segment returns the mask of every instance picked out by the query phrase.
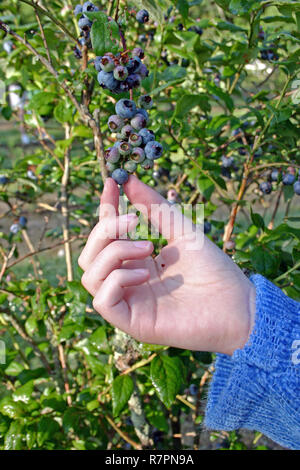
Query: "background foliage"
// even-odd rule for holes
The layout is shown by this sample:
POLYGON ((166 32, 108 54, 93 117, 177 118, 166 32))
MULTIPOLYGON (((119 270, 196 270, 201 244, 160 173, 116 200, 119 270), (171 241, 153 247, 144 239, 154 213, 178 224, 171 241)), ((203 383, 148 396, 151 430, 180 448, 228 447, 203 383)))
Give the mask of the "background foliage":
MULTIPOLYGON (((201 433, 206 387, 211 375, 213 355, 136 343, 104 322, 93 310, 91 299, 80 284, 81 274, 76 262, 79 252, 96 221, 99 198, 103 186, 100 167, 103 173, 101 138, 105 146, 110 145, 107 119, 113 112, 115 99, 98 86, 92 60, 94 53, 83 46, 81 60, 76 59, 74 52, 79 32, 72 12, 76 1, 50 0, 34 8, 31 1, 2 0, 0 7, 1 19, 14 34, 2 35, 0 50, 0 77, 8 92, 9 86, 18 84, 20 94, 27 93, 23 112, 12 106, 7 92, 1 108, 1 172, 9 180, 0 186, 1 209, 0 230, 2 263, 0 297, 1 340, 5 342, 7 355, 5 364, 0 365, 0 449, 34 449, 179 448, 266 448, 273 445, 258 434, 242 439, 239 433, 201 433), (26 216, 29 222, 14 235, 9 226, 20 222, 19 216, 26 216), (30 138, 30 142, 20 142, 19 126, 30 138), (12 50, 7 54, 6 41, 12 41, 12 50)), ((165 153, 152 171, 139 170, 139 178, 165 195, 169 189, 176 189, 178 202, 205 203, 205 218, 212 224, 209 236, 247 272, 255 271, 268 277, 293 298, 300 299, 300 239, 299 196, 294 194, 293 185, 282 185, 282 173, 289 172, 297 177, 300 166, 299 139, 299 49, 300 1, 194 0, 146 0, 120 4, 119 16, 129 49, 141 44, 146 52, 146 63, 151 72, 143 82, 143 90, 154 98, 155 106, 151 113, 152 128, 164 146, 165 153), (139 25, 129 11, 142 6, 150 11, 151 21, 147 26, 139 25), (274 168, 280 169, 277 181, 272 181, 272 194, 264 195, 258 185, 269 180, 274 168), (233 157, 233 164, 227 169, 223 157, 233 157), (188 30, 196 24, 202 31, 188 30)), ((95 2, 104 11, 108 2, 95 2)), ((116 7, 112 0, 108 6, 112 14, 116 7)))

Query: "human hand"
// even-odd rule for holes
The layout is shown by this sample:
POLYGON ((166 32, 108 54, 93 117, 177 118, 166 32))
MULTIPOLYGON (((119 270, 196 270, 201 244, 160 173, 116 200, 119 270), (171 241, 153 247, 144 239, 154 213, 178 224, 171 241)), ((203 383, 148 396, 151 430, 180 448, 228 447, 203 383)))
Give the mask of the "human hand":
MULTIPOLYGON (((119 238, 136 226, 138 219, 135 215, 118 216, 119 189, 116 183, 110 177, 106 182, 100 203, 100 220, 91 233, 86 245, 77 262, 84 271, 82 283, 94 298, 93 307, 109 322, 142 342, 172 346, 185 349, 218 352, 231 355, 235 350, 244 346, 253 327, 255 311, 255 288, 234 262, 206 237, 196 250, 188 249, 192 235, 190 230, 177 233, 170 224, 166 227, 158 211, 150 208, 165 204, 171 211, 171 207, 163 197, 132 175, 123 187, 126 194, 131 203, 150 217, 152 224, 158 228, 164 237, 168 239, 168 243, 154 259, 151 255, 154 248, 150 241, 133 241, 119 238), (105 208, 109 205, 115 209, 115 216, 105 208)), ((181 212, 172 208, 174 212, 174 224, 183 218, 181 212)))

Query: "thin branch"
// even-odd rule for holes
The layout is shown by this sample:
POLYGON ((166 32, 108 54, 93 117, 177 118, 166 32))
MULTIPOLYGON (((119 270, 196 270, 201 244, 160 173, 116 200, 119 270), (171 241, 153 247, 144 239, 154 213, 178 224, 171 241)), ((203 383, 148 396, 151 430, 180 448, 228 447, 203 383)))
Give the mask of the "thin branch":
POLYGON ((52 65, 52 62, 50 53, 49 48, 47 42, 42 24, 40 18, 39 14, 36 8, 35 9, 35 15, 40 29, 41 35, 44 45, 49 63, 52 65))
POLYGON ((105 417, 108 422, 112 427, 120 436, 123 439, 127 442, 134 448, 137 450, 142 450, 142 446, 134 441, 125 433, 120 429, 118 427, 111 418, 107 415, 105 415, 105 417))

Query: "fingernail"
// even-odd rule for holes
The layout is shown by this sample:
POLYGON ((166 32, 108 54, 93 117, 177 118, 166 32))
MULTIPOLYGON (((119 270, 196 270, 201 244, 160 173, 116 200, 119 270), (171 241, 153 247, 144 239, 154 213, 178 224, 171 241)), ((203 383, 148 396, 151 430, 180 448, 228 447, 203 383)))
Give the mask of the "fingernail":
POLYGON ((133 242, 133 245, 138 248, 143 249, 149 248, 149 247, 151 243, 152 242, 146 241, 135 241, 137 242, 133 242))
POLYGON ((145 275, 149 273, 150 272, 146 269, 134 269, 133 271, 138 274, 141 275, 145 275))

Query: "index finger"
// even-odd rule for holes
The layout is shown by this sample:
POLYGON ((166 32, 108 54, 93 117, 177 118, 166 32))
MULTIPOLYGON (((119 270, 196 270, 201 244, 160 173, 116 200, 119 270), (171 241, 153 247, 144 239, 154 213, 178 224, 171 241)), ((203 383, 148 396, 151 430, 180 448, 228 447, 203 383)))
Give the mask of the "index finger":
POLYGON ((105 182, 103 190, 100 201, 99 216, 99 220, 108 217, 118 217, 119 195, 119 189, 117 183, 111 178, 107 178, 105 182))

